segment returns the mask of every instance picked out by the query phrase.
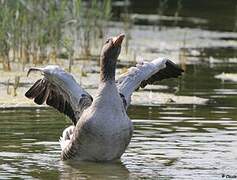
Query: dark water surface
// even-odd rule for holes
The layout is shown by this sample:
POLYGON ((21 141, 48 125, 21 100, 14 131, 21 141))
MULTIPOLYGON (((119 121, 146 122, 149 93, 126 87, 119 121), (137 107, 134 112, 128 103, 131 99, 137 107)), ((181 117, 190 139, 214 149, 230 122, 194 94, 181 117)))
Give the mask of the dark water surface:
MULTIPOLYGON (((151 0, 147 1, 141 0, 130 0, 130 5, 127 10, 129 13, 146 14, 153 14, 169 16, 169 17, 177 15, 183 19, 175 23, 172 21, 168 21, 162 18, 161 21, 156 23, 168 26, 193 27, 192 28, 196 27, 204 29, 214 30, 229 31, 237 30, 237 0, 151 0), (193 21, 189 21, 188 18, 192 18, 193 21)), ((120 14, 124 13, 125 8, 120 6, 116 6, 116 4, 122 4, 115 1, 113 1, 114 6, 113 9, 113 14, 115 18, 120 17, 119 13, 120 14)), ((150 24, 149 21, 135 21, 136 24, 150 24)), ((116 0, 120 2, 120 0, 116 0)), ((123 17, 120 18, 123 19, 123 17)))
MULTIPOLYGON (((24 179, 74 179, 78 178, 83 179, 131 179, 142 178, 155 179, 159 178, 170 179, 221 179, 222 174, 233 175, 237 175, 237 125, 236 92, 237 84, 230 82, 225 82, 212 78, 214 74, 217 74, 226 68, 234 73, 234 68, 225 66, 225 64, 215 64, 211 72, 208 65, 188 65, 186 75, 178 82, 180 87, 180 93, 188 95, 197 95, 211 99, 208 105, 187 105, 171 104, 159 106, 132 106, 129 110, 129 114, 134 124, 135 129, 132 140, 126 152, 122 157, 120 162, 100 164, 94 163, 86 163, 64 162, 60 161, 60 148, 58 140, 64 128, 68 126, 69 122, 60 114, 49 108, 36 108, 6 109, 0 111, 1 122, 0 129, 0 175, 1 179, 8 179, 16 177, 24 179)), ((171 82, 165 82, 162 84, 168 84, 171 82)))

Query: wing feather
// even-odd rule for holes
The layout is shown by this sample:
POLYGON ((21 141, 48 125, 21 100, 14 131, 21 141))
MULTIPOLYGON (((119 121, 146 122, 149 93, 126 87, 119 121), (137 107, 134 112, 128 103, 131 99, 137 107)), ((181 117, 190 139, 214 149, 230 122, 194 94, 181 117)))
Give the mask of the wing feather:
POLYGON ((43 78, 36 81, 33 85, 24 95, 28 98, 33 99, 36 104, 40 105, 46 102, 46 104, 56 109, 60 112, 68 116, 72 121, 75 126, 81 114, 86 108, 90 106, 93 100, 91 96, 84 90, 83 90, 71 75, 63 70, 57 66, 47 66, 44 68, 31 68, 28 73, 28 74, 32 71, 39 71, 43 74, 43 78))
POLYGON ((37 80, 34 84, 25 94, 26 97, 32 99, 36 97, 39 91, 40 87, 39 87, 41 84, 41 80, 43 79, 38 79, 40 80, 37 80))
POLYGON ((183 70, 174 63, 168 59, 164 58, 159 58, 149 62, 145 62, 139 63, 135 66, 137 67, 132 67, 125 73, 120 76, 116 81, 118 90, 126 102, 126 108, 130 105, 132 93, 140 88, 144 88, 147 84, 153 84, 164 79, 172 78, 176 78, 181 75, 182 75, 183 71, 183 70))
POLYGON ((140 87, 143 88, 148 84, 153 84, 164 79, 175 78, 176 78, 181 75, 184 71, 179 67, 171 61, 170 60, 166 60, 165 64, 166 66, 165 68, 160 70, 156 73, 150 77, 146 80, 142 81, 140 87))

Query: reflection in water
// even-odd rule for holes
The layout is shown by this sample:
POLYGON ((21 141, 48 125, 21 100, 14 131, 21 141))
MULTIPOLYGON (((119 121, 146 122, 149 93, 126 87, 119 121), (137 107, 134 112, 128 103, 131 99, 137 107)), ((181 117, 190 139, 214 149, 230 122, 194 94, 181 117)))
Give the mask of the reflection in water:
POLYGON ((60 169, 62 173, 60 175, 60 179, 64 180, 65 179, 76 179, 80 176, 80 179, 94 179, 96 176, 96 179, 128 179, 129 175, 129 172, 127 168, 121 162, 105 163, 82 162, 75 162, 70 161, 72 162, 61 162, 62 164, 62 169, 60 169))

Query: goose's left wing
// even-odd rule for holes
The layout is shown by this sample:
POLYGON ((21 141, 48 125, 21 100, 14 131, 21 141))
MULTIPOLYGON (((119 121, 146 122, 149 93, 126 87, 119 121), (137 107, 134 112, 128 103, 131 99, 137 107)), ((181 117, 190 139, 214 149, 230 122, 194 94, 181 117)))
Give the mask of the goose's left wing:
POLYGON ((119 92, 124 99, 125 104, 126 108, 130 105, 131 100, 131 96, 134 91, 140 88, 144 88, 147 84, 152 84, 158 81, 160 81, 164 79, 172 78, 176 78, 181 75, 184 71, 170 60, 165 58, 159 58, 149 62, 143 62, 139 63, 134 67, 129 68, 127 72, 121 75, 116 81, 117 87, 119 92))
POLYGON ((50 65, 43 68, 30 68, 27 75, 28 75, 33 71, 39 71, 43 74, 43 78, 38 80, 34 84, 25 94, 26 97, 34 100, 35 103, 40 105, 46 102, 46 104, 56 109, 60 112, 68 116, 72 121, 75 126, 84 110, 91 105, 93 99, 76 81, 72 75, 66 72, 58 66, 50 65))

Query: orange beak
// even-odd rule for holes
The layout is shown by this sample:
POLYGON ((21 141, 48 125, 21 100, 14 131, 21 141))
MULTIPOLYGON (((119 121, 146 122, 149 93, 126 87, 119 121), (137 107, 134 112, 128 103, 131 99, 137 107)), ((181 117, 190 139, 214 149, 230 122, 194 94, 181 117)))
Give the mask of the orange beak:
POLYGON ((120 35, 113 37, 112 41, 113 41, 114 46, 118 46, 121 45, 123 40, 125 36, 124 34, 120 34, 120 35))

